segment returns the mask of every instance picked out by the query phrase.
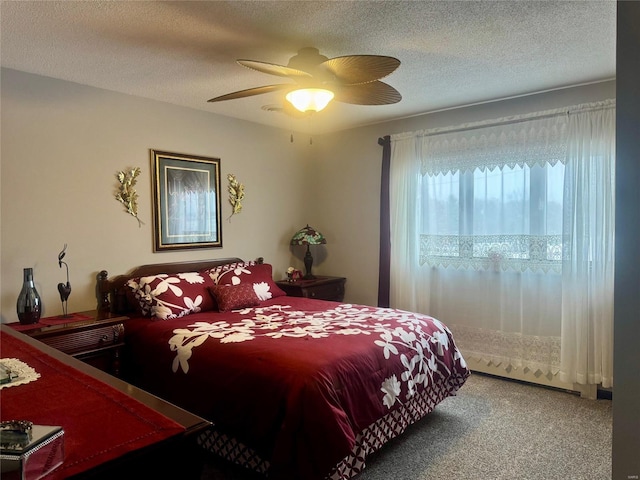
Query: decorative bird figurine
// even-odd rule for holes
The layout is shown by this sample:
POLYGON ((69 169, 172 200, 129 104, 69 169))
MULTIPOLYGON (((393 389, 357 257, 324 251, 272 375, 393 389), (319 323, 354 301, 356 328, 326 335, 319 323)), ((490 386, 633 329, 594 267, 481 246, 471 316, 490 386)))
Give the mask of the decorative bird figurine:
POLYGON ((68 298, 71 292, 71 286, 69 280, 69 273, 68 264, 61 260, 65 257, 66 253, 67 244, 64 244, 63 250, 59 253, 58 257, 59 267, 62 268, 63 263, 66 268, 66 272, 67 280, 66 285, 63 283, 59 283, 57 286, 60 296, 62 304, 63 313, 63 317, 68 317, 68 298))

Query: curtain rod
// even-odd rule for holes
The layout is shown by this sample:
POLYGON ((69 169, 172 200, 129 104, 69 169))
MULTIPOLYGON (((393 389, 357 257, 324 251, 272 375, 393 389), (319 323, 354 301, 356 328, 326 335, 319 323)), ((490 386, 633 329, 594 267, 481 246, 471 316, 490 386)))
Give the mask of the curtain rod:
MULTIPOLYGON (((425 137, 449 133, 468 131, 476 129, 498 126, 520 123, 527 121, 561 116, 565 115, 568 116, 572 114, 615 108, 615 99, 610 99, 605 101, 579 105, 566 108, 536 112, 519 116, 507 117, 470 123, 465 125, 437 128, 438 129, 401 133, 392 137, 418 136, 425 137)), ((382 145, 380 138, 377 142, 382 145)))

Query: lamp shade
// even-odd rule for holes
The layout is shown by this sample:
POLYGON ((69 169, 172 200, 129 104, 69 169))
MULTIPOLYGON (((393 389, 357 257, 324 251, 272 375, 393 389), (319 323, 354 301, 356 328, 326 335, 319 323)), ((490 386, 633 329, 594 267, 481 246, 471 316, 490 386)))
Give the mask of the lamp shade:
POLYGON ((295 233, 290 242, 291 245, 311 245, 326 244, 326 240, 324 236, 318 231, 311 227, 307 224, 306 226, 295 233))
POLYGON ((315 278, 312 273, 313 258, 310 252, 310 245, 326 244, 326 240, 322 234, 307 224, 306 226, 295 233, 290 242, 290 245, 306 245, 306 252, 304 257, 304 261, 306 272, 303 278, 308 280, 315 278))
POLYGON ((315 88, 304 88, 289 92, 286 96, 286 99, 298 110, 302 112, 318 112, 325 108, 329 102, 333 99, 334 93, 327 89, 315 88))

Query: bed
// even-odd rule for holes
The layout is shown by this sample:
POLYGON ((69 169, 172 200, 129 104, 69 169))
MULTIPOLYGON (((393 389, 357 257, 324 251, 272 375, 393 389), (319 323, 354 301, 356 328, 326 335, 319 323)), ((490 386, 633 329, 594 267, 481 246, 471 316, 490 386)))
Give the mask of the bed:
POLYGON ((110 278, 105 270, 99 274, 97 290, 100 309, 128 315, 125 332, 126 351, 125 374, 128 381, 213 422, 213 427, 201 436, 199 442, 205 449, 268 477, 279 479, 350 479, 363 469, 368 456, 435 408, 443 399, 456 394, 470 373, 447 327, 432 317, 405 311, 287 296, 273 281, 271 265, 258 260, 246 262, 234 257, 218 260, 144 265, 126 274, 110 278))

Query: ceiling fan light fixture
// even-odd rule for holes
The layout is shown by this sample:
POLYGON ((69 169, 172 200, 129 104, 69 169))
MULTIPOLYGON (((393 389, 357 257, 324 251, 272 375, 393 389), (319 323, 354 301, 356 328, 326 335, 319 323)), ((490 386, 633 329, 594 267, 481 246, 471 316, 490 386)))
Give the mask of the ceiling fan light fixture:
POLYGON ((319 88, 304 88, 290 91, 285 98, 298 110, 302 112, 318 112, 324 109, 334 97, 334 93, 330 90, 319 88))

